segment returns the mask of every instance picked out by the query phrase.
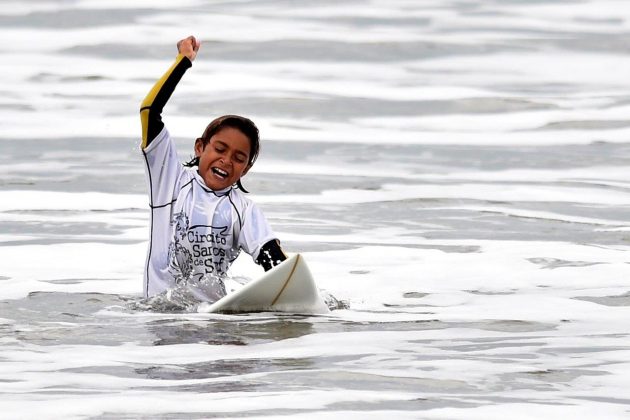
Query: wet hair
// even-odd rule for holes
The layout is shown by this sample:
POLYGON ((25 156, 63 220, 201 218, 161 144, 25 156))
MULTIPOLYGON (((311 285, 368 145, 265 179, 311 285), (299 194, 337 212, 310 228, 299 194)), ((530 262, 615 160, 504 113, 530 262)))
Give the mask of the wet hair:
MULTIPOLYGON (((250 147, 250 153, 247 168, 252 167, 258 156, 260 148, 260 144, 259 131, 255 124, 250 119, 236 115, 224 115, 213 120, 206 128, 203 134, 197 141, 201 141, 204 148, 208 144, 213 136, 224 128, 229 127, 239 130, 242 133, 249 139, 250 147)), ((194 157, 188 162, 183 166, 191 167, 199 165, 199 157, 194 157)), ((246 193, 250 192, 243 187, 240 178, 236 184, 239 189, 246 193)))

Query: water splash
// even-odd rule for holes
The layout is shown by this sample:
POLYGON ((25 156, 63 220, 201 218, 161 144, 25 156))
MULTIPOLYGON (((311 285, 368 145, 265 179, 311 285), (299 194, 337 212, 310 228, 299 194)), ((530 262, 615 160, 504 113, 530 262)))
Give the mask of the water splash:
POLYGON ((338 299, 331 293, 325 290, 321 289, 320 288, 319 292, 329 310, 333 311, 336 310, 349 309, 350 305, 348 301, 338 299))
POLYGON ((137 301, 130 304, 130 309, 142 311, 163 312, 197 312, 200 304, 205 303, 213 303, 225 296, 226 294, 234 292, 251 280, 245 277, 220 277, 207 275, 198 280, 193 278, 183 279, 174 287, 154 296, 137 301))

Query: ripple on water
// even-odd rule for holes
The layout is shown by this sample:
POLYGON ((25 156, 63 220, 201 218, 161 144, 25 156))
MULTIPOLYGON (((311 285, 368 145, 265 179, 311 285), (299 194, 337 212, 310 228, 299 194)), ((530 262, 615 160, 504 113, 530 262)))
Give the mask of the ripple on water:
POLYGON ((607 306, 630 306, 630 291, 620 295, 610 296, 577 296, 572 299, 587 301, 607 306))

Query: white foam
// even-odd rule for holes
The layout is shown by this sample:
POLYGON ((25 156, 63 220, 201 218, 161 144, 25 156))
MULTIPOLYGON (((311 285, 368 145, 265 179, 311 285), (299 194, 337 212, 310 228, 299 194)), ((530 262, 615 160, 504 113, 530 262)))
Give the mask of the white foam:
POLYGON ((350 204, 417 199, 462 199, 488 201, 545 203, 549 202, 618 205, 630 205, 630 194, 622 191, 608 190, 591 187, 583 187, 544 185, 533 185, 511 184, 507 189, 505 185, 493 183, 460 183, 455 185, 438 185, 426 184, 416 185, 386 184, 378 190, 348 189, 328 190, 323 191, 319 194, 306 194, 286 196, 280 195, 273 195, 257 196, 256 200, 263 203, 292 203, 296 202, 318 204, 350 204))
POLYGON ((51 210, 60 211, 64 210, 81 211, 105 211, 131 209, 144 209, 148 208, 148 198, 144 195, 103 193, 99 192, 82 192, 78 193, 46 191, 13 191, 10 190, 6 191, 0 191, 0 211, 6 212, 11 211, 34 211, 51 210))
POLYGON ((0 291, 0 299, 18 299, 26 297, 30 292, 40 291, 72 293, 95 292, 129 295, 139 295, 142 289, 142 276, 143 264, 146 253, 146 241, 130 245, 82 242, 57 244, 53 246, 43 245, 0 246, 0 258, 3 262, 2 275, 10 279, 2 281, 3 287, 0 291), (73 284, 59 284, 54 281, 74 280, 73 284))
POLYGON ((480 206, 461 205, 454 207, 437 207, 433 210, 462 210, 485 213, 494 213, 501 214, 513 217, 531 219, 550 220, 581 224, 586 224, 608 226, 624 226, 630 223, 625 220, 611 220, 599 218, 585 217, 575 216, 546 211, 539 211, 516 209, 506 207, 494 206, 480 206))

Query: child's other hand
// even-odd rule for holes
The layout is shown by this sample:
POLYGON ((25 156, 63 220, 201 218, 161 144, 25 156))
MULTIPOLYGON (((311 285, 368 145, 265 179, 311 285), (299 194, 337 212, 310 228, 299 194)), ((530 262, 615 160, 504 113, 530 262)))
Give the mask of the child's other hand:
POLYGON ((178 52, 183 55, 187 57, 192 61, 194 61, 201 44, 194 36, 190 36, 186 38, 181 40, 177 44, 178 52))

